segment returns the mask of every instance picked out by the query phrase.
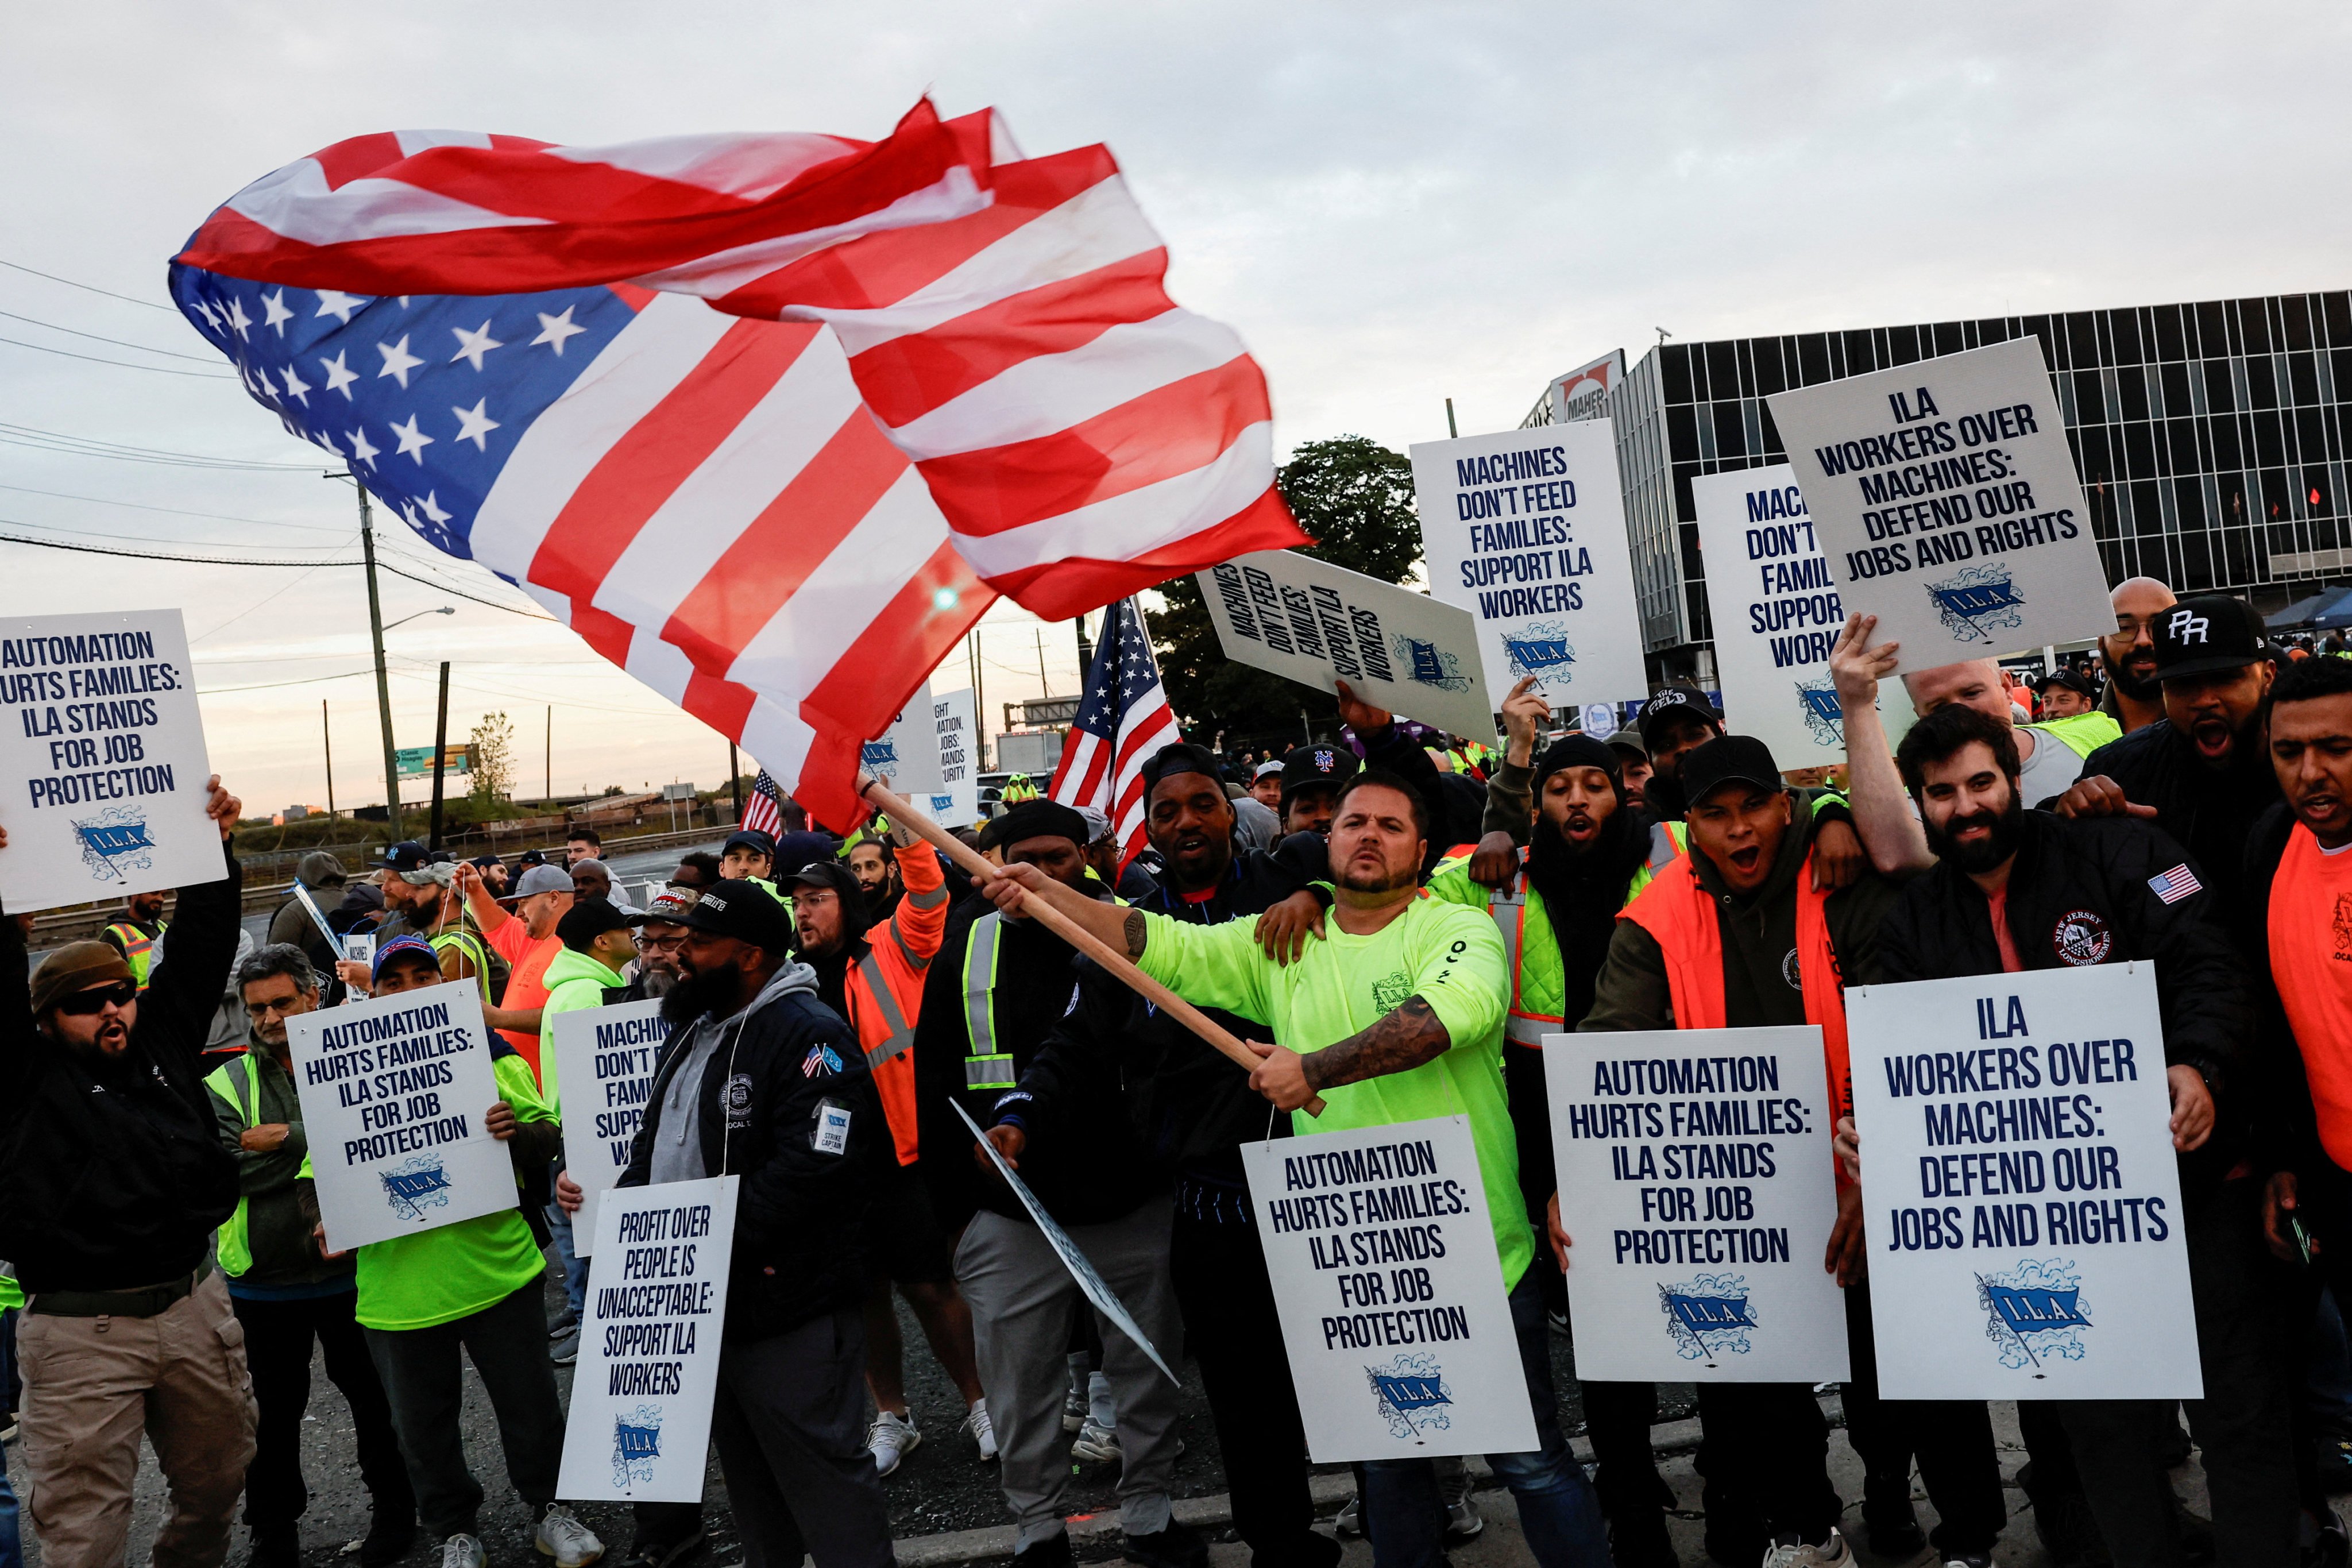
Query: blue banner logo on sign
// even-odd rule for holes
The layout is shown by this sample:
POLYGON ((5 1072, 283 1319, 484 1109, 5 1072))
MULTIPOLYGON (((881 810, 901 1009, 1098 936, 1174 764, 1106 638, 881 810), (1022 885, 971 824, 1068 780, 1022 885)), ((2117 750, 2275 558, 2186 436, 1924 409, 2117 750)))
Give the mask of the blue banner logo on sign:
POLYGON ((1432 1355, 1402 1355, 1388 1366, 1365 1368, 1381 1415, 1394 1434, 1402 1437, 1451 1426, 1447 1409, 1453 1403, 1452 1393, 1443 1380, 1441 1369, 1432 1355))
POLYGON ((131 806, 113 806, 89 819, 72 819, 75 832, 81 847, 81 858, 97 880, 121 880, 125 871, 145 869, 150 864, 153 846, 145 812, 131 806))
POLYGON ((405 1219, 422 1218, 425 1208, 447 1206, 451 1187, 443 1160, 438 1155, 420 1154, 404 1164, 379 1173, 390 1205, 405 1219))
POLYGON ((1685 1284, 1659 1287, 1661 1303, 1677 1354, 1695 1361, 1726 1353, 1747 1354, 1751 1349, 1749 1331, 1757 1327, 1744 1275, 1701 1276, 1685 1284))
POLYGON ((1797 689, 1808 731, 1822 745, 1843 748, 1843 744, 1842 706, 1832 681, 1826 677, 1817 680, 1799 682, 1797 689))
POLYGON ((662 1409, 659 1405, 641 1405, 629 1413, 615 1415, 614 1427, 613 1472, 614 1488, 625 1488, 633 1482, 648 1485, 653 1481, 655 1463, 661 1456, 662 1409))
POLYGON ((2016 590, 2011 574, 2006 566, 1981 565, 1968 568, 1946 582, 1926 585, 1944 626, 1960 639, 1992 642, 1991 629, 2011 629, 2021 626, 2024 599, 2016 590))
POLYGON ((1545 623, 1528 626, 1518 635, 1504 634, 1503 640, 1511 669, 1517 675, 1541 678, 1549 672, 1575 662, 1575 650, 1566 638, 1565 628, 1555 624, 1545 623))
POLYGON ((2082 1334, 2093 1326, 2081 1300, 2081 1280, 2070 1260, 2027 1260, 2005 1274, 1978 1277, 1979 1301, 1989 1314, 1988 1337, 2000 1346, 2002 1363, 2012 1368, 2041 1364, 2048 1355, 2080 1361, 2086 1352, 2082 1334))

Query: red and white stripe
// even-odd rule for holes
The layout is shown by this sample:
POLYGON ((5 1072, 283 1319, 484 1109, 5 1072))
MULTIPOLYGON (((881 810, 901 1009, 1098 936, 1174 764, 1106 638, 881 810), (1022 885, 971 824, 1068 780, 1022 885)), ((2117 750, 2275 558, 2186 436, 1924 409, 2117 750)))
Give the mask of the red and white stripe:
POLYGON ((1181 737, 1174 717, 1162 694, 1153 704, 1139 707, 1115 743, 1074 728, 1046 796, 1056 802, 1100 810, 1113 824, 1123 867, 1148 845, 1147 793, 1140 773, 1141 763, 1181 737))

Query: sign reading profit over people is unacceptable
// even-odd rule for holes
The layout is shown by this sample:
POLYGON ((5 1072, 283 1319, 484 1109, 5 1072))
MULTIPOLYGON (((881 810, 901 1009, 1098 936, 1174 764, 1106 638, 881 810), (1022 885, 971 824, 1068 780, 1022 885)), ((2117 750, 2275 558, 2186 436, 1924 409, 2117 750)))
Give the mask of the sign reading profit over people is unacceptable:
POLYGON ((0 619, 0 822, 10 846, 0 858, 0 903, 18 913, 217 880, 226 874, 218 828, 204 814, 210 767, 182 616, 177 609, 0 619))
POLYGON ((336 1252, 514 1207, 517 1201, 515 1173, 506 1147, 483 1126, 484 1115, 499 1097, 478 993, 472 986, 448 984, 297 1016, 288 1020, 292 1065, 327 1244, 336 1252))
POLYGON ((1532 1414, 1468 1120, 1460 1116, 1243 1144, 1241 1150, 1311 1456, 1318 1463, 1528 1450, 1536 1446, 1532 1414))
POLYGON ((1611 423, 1596 419, 1413 446, 1411 454, 1431 593, 1475 616, 1488 687, 1488 706, 1496 709, 1517 679, 1534 675, 1546 700, 1561 710, 1642 699, 1648 689, 1611 423))
POLYGON ((1808 1026, 1547 1035, 1542 1042, 1563 1228, 1574 1242, 1567 1277, 1579 1375, 1605 1381, 1843 1382, 1850 1372, 1843 1290, 1822 1265, 1837 1209, 1821 1029, 1808 1026))
POLYGON ((598 1208, 594 1247, 558 1483, 559 1495, 568 1499, 679 1502, 701 1501, 725 1315, 740 1176, 730 1174, 692 1181, 610 1190, 598 1208))
POLYGON ((2095 636, 2113 628, 2106 581, 2039 339, 2024 339, 1774 395, 1767 400, 1847 611, 1878 616, 1875 639, 1901 641, 1900 668, 1915 670, 2095 636))
POLYGON ((2096 914, 2068 914, 2052 937, 2079 967, 1852 988, 1846 992, 1873 1309, 1882 1390, 1889 1399, 2197 1399, 2201 1386, 2155 973, 2148 963, 2098 963, 2113 936, 2096 914))
POLYGON ((1483 738, 1493 733, 1494 711, 1480 668, 1479 643, 1470 617, 1436 599, 1286 550, 1247 553, 1195 575, 1225 657, 1329 693, 1339 680, 1373 705, 1460 735, 1483 738))
POLYGON ((611 1187, 626 1165, 650 1096, 656 1055, 667 1036, 660 998, 560 1013, 553 1016, 551 1037, 560 1087, 566 1168, 586 1195, 572 1227, 577 1256, 592 1257, 599 1195, 611 1187))

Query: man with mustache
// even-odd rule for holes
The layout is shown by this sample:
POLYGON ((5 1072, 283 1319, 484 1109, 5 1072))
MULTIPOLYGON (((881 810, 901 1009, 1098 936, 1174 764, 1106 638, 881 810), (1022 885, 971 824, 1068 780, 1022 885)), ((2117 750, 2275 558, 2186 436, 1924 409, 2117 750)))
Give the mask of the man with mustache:
POLYGON ((2098 656, 2108 679, 2108 689, 2099 709, 2116 720, 2126 735, 2161 721, 2165 714, 2155 652, 2155 629, 2163 614, 2179 603, 2171 589, 2158 579, 2143 576, 2127 579, 2114 589, 2110 598, 2116 622, 2116 631, 2100 637, 2098 656))

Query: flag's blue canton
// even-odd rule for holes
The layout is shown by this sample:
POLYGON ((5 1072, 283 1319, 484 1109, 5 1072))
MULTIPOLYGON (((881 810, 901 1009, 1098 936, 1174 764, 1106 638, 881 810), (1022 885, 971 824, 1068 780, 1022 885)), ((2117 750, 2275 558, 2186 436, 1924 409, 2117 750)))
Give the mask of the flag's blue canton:
POLYGON ((582 374, 635 313, 614 290, 601 287, 525 295, 367 297, 253 282, 177 265, 170 269, 173 296, 191 322, 236 365, 250 395, 278 415, 288 429, 348 464, 381 500, 436 549, 468 559, 475 515, 526 430, 582 374))
POLYGON ((1109 607, 1083 700, 1075 721, 1076 726, 1116 746, 1121 715, 1158 689, 1160 680, 1140 616, 1130 599, 1121 599, 1109 607))

